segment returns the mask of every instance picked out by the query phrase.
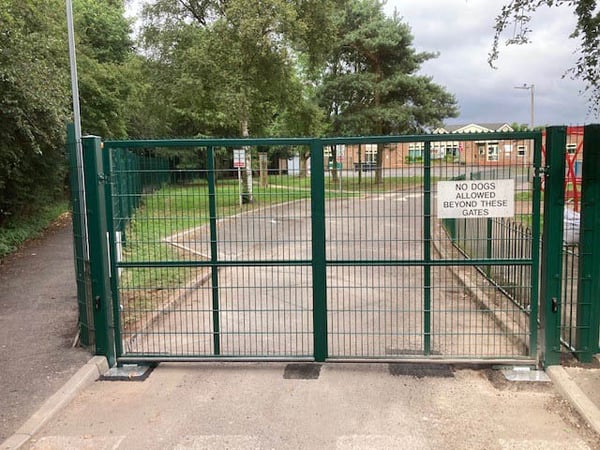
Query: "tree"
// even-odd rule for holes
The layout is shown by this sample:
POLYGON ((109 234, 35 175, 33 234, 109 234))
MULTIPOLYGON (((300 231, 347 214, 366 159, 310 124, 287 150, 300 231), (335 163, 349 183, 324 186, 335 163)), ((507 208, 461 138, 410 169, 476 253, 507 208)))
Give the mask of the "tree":
POLYGON ((51 0, 41 3, 30 0, 15 0, 0 2, 0 224, 9 216, 29 213, 61 191, 65 170, 63 150, 64 126, 67 116, 68 83, 67 79, 66 48, 60 35, 63 22, 64 9, 61 0, 51 0))
POLYGON ((130 36, 130 24, 124 16, 124 0, 75 0, 73 5, 77 42, 80 98, 81 104, 82 129, 84 133, 97 135, 107 138, 123 138, 128 135, 127 128, 129 105, 129 99, 133 90, 131 68, 128 62, 133 56, 133 46, 130 36))
MULTIPOLYGON (((171 123, 183 125, 195 134, 247 137, 266 133, 272 123, 289 105, 296 68, 297 54, 295 49, 313 52, 310 60, 314 63, 320 59, 318 50, 324 41, 315 31, 318 25, 326 24, 328 19, 320 14, 326 14, 334 0, 319 1, 313 0, 296 1, 274 0, 253 1, 237 0, 159 0, 145 8, 144 44, 153 65, 171 74, 166 90, 172 93, 169 97, 173 104, 167 115, 180 118, 171 123)), ((247 161, 245 183, 246 199, 251 202, 251 164, 247 161)), ((178 133, 185 130, 177 126, 178 133)))
POLYGON ((573 8, 573 12, 578 19, 570 38, 580 39, 580 55, 575 64, 568 72, 574 77, 582 80, 586 83, 591 95, 591 102, 590 111, 600 115, 600 11, 597 0, 512 0, 502 8, 496 20, 494 39, 491 51, 488 58, 489 64, 493 67, 499 56, 499 47, 502 35, 509 27, 514 25, 512 36, 506 40, 506 45, 522 45, 530 42, 529 37, 531 30, 528 25, 532 17, 539 8, 544 6, 551 7, 566 5, 573 8))
MULTIPOLYGON (((337 25, 337 39, 319 90, 320 104, 326 109, 330 122, 329 132, 333 134, 380 135, 421 132, 427 127, 439 125, 444 118, 457 116, 456 100, 444 88, 433 83, 430 77, 416 74, 422 63, 436 55, 429 53, 418 53, 412 46, 413 37, 407 24, 401 22, 397 14, 387 17, 383 11, 382 2, 377 0, 353 0, 348 3, 337 25)), ((378 145, 376 182, 380 182, 383 153, 383 145, 378 145)))

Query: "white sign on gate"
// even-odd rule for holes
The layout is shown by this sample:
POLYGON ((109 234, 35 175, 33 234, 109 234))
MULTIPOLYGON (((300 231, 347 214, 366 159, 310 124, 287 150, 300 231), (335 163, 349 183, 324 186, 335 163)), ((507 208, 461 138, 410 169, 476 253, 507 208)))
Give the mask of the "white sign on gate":
POLYGON ((514 206, 515 184, 513 179, 504 179, 502 180, 473 180, 451 181, 440 181, 437 185, 437 217, 442 218, 479 218, 514 217, 514 206))
POLYGON ((234 149, 233 152, 233 167, 236 168, 245 168, 246 163, 245 150, 243 149, 234 149))

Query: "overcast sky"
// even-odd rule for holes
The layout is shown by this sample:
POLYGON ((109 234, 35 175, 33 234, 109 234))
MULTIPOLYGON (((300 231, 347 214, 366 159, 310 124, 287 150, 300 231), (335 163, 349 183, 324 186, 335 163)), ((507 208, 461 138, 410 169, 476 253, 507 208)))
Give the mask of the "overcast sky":
MULTIPOLYGON (((530 90, 513 89, 526 83, 535 85, 535 125, 578 124, 590 123, 599 119, 588 115, 587 96, 579 94, 585 87, 583 83, 571 79, 564 74, 576 61, 577 41, 568 38, 574 27, 575 18, 568 7, 540 9, 530 24, 534 31, 531 35, 532 44, 507 47, 502 44, 496 71, 488 66, 487 57, 492 45, 494 20, 501 8, 509 0, 388 0, 385 9, 391 15, 395 10, 412 29, 415 47, 420 51, 439 52, 440 56, 423 64, 421 73, 432 76, 435 82, 444 86, 456 96, 460 110, 459 118, 449 119, 447 123, 493 122, 530 123, 530 90)), ((133 14, 135 4, 141 0, 131 0, 133 14)))
POLYGON ((493 39, 494 20, 507 0, 388 0, 385 10, 392 15, 394 8, 412 29, 415 47, 419 50, 440 52, 440 56, 424 64, 421 72, 428 75, 456 96, 461 112, 459 118, 447 120, 449 123, 489 122, 530 123, 530 91, 513 88, 526 83, 535 85, 535 125, 572 124, 590 123, 594 118, 588 115, 587 97, 580 94, 584 87, 582 83, 563 76, 576 60, 577 41, 568 38, 574 27, 575 18, 569 8, 541 8, 529 26, 535 31, 531 34, 532 44, 520 46, 502 46, 496 70, 489 67, 487 58, 493 39))

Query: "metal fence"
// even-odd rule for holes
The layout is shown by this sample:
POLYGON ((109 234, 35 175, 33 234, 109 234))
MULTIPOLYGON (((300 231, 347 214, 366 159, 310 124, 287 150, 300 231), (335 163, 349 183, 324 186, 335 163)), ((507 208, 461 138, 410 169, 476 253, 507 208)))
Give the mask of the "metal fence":
MULTIPOLYGON (((541 145, 536 133, 466 135, 449 142, 447 136, 276 140, 109 142, 103 153, 99 139, 87 138, 86 189, 72 176, 74 244, 81 342, 111 360, 235 358, 348 359, 520 358, 521 362, 535 356, 538 321, 544 334, 538 356, 544 364, 557 364, 561 348, 575 353, 583 362, 599 351, 600 305, 597 298, 600 242, 596 237, 600 188, 594 177, 599 171, 600 128, 594 125, 585 127, 585 143, 572 141, 567 127, 553 127, 547 132, 543 165, 523 158, 523 149, 541 145), (444 220, 441 228, 436 213, 437 182, 442 180, 515 178, 515 215, 511 218, 444 220), (243 148, 267 150, 267 157, 297 154, 301 162, 260 175, 254 170, 254 181, 232 168, 231 149, 243 148), (535 195, 542 171, 546 179, 542 268, 537 260, 535 195), (569 209, 581 210, 580 244, 561 246, 564 201, 569 209), (373 146, 386 150, 380 161, 374 160, 373 146), (80 206, 84 190, 88 204, 86 212, 80 206), (244 192, 254 185, 253 202, 244 192), (342 144, 355 152, 343 155, 342 144), (465 160, 469 144, 472 158, 465 160)), ((73 175, 77 172, 74 135, 70 128, 67 143, 73 175)))
POLYGON ((539 178, 535 156, 542 144, 538 133, 460 135, 460 145, 444 136, 416 136, 325 139, 137 141, 106 141, 101 152, 99 139, 86 140, 91 192, 88 215, 96 218, 105 214, 108 220, 91 233, 95 268, 108 264, 106 273, 92 271, 95 328, 104 330, 96 351, 110 353, 121 362, 146 360, 261 359, 327 360, 468 359, 534 362, 537 356, 537 283, 530 273, 538 273, 537 240, 519 242, 532 249, 517 256, 506 249, 507 236, 476 238, 474 248, 491 246, 491 252, 469 255, 455 253, 437 218, 437 183, 478 172, 481 179, 515 179, 515 218, 539 223, 539 178), (300 165, 272 171, 233 168, 232 149, 245 149, 246 155, 274 161, 276 154, 298 155, 300 165), (381 156, 375 165, 369 160, 375 147, 381 156), (108 231, 110 254, 101 244, 108 231), (369 161, 373 171, 354 170, 369 161), (527 297, 529 304, 515 304, 515 299, 527 297), (421 158, 409 158, 420 150, 421 158))
MULTIPOLYGON (((563 220, 553 228, 561 230, 561 234, 555 236, 563 243, 555 259, 560 261, 560 273, 559 294, 553 299, 555 312, 561 314, 557 326, 556 341, 562 344, 557 351, 569 352, 588 362, 592 354, 598 352, 597 330, 600 325, 600 313, 596 294, 591 292, 593 280, 598 269, 597 262, 592 260, 592 251, 586 251, 587 263, 580 259, 580 246, 589 249, 593 248, 595 240, 592 235, 596 204, 593 175, 596 159, 598 136, 597 127, 586 127, 587 140, 592 142, 587 146, 582 139, 583 131, 579 126, 576 134, 565 134, 566 146, 557 146, 555 159, 566 161, 564 184, 564 201, 560 201, 558 212, 563 220), (575 173, 575 167, 584 167, 587 175, 583 182, 584 193, 582 198, 582 173, 575 173), (586 226, 581 219, 578 212, 581 207, 589 219, 586 226), (586 234, 586 244, 579 240, 586 234), (590 155, 586 158, 584 147, 590 155)), ((500 219, 465 220, 457 219, 444 219, 444 227, 455 246, 468 258, 496 257, 517 258, 530 257, 532 233, 530 222, 500 219)), ((488 266, 478 266, 479 272, 502 289, 515 305, 527 312, 531 307, 530 291, 527 287, 531 282, 531 272, 528 267, 519 266, 495 268, 488 266)), ((482 174, 474 173, 470 177, 477 180, 482 174)))

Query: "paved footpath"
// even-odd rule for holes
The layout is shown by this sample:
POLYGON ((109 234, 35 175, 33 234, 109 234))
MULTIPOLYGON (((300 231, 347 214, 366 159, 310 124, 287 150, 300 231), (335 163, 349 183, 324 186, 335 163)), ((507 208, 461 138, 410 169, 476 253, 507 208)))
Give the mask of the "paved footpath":
POLYGON ((450 370, 382 364, 331 364, 320 366, 286 365, 282 363, 208 364, 162 364, 144 381, 96 381, 80 392, 69 405, 29 440, 23 448, 38 449, 302 449, 600 449, 600 440, 571 409, 550 383, 508 383, 497 370, 450 370))
POLYGON ((79 348, 72 348, 77 329, 77 304, 73 257, 71 221, 63 220, 60 224, 52 228, 43 238, 29 242, 16 254, 5 258, 0 265, 0 443, 8 438, 39 408, 42 403, 62 386, 90 357, 89 353, 79 348))

